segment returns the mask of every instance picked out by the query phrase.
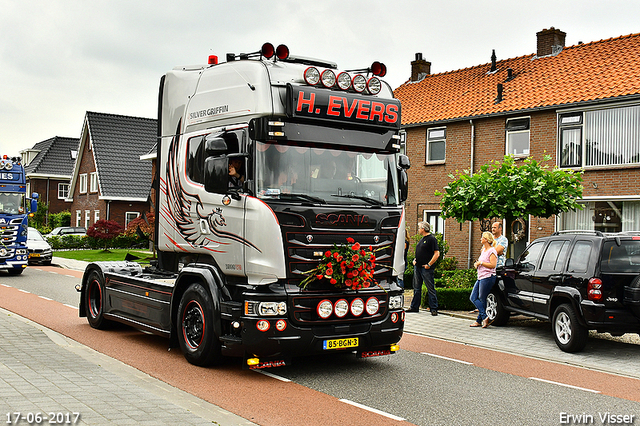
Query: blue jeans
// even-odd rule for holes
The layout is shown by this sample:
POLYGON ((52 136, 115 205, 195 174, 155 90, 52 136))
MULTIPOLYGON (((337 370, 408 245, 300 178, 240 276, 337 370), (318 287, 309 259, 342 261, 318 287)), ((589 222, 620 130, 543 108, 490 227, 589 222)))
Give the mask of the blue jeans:
POLYGON ((486 299, 494 284, 496 279, 496 275, 492 275, 492 276, 482 279, 476 281, 470 296, 470 300, 477 308, 479 312, 477 319, 478 324, 479 323, 487 318, 486 311, 486 299))
POLYGON ((415 310, 419 309, 421 303, 422 283, 426 285, 428 292, 428 301, 431 312, 437 312, 438 306, 437 297, 434 284, 434 270, 416 267, 414 268, 413 291, 413 298, 410 307, 411 310, 415 310))

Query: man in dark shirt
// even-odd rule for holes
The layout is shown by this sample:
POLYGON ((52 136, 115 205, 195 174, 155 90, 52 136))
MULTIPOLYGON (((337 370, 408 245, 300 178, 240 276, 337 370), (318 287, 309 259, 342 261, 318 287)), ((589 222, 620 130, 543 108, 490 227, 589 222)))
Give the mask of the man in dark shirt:
POLYGON ((413 285, 414 295, 410 307, 406 312, 419 312, 421 301, 422 286, 424 282, 427 287, 428 293, 428 302, 432 316, 437 316, 438 306, 437 297, 434 284, 434 275, 433 266, 439 257, 440 253, 436 238, 430 232, 430 223, 422 221, 418 225, 418 233, 423 237, 416 246, 415 257, 413 262, 414 268, 414 276, 413 285))

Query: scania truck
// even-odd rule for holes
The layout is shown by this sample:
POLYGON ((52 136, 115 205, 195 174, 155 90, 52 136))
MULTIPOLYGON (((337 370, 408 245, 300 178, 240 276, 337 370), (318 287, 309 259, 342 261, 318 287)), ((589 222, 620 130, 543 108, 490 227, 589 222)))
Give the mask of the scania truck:
POLYGON ((170 338, 170 347, 179 346, 190 364, 213 365, 226 356, 243 357, 243 367, 252 369, 281 366, 300 356, 349 350, 361 358, 395 353, 404 328, 403 290, 398 284, 398 276, 403 270, 403 258, 408 158, 400 153, 400 102, 393 98, 391 88, 381 79, 387 68, 377 61, 365 69, 344 71, 328 61, 290 55, 287 46, 274 47, 267 42, 259 51, 247 54, 227 54, 225 63, 212 56, 206 65, 175 68, 162 77, 159 91, 155 241, 158 262, 144 269, 132 262, 97 262, 87 265, 81 286, 80 316, 86 316, 91 327, 100 329, 115 321, 170 338), (353 259, 366 254, 370 275, 361 270, 346 271, 353 262, 342 264, 343 279, 333 279, 341 266, 327 257, 344 246, 357 251, 353 259))
POLYGON ((36 213, 38 194, 33 192, 31 198, 27 198, 27 189, 25 173, 19 157, 10 157, 4 154, 0 160, 0 270, 5 270, 10 274, 21 274, 28 264, 27 234, 29 213, 36 213))

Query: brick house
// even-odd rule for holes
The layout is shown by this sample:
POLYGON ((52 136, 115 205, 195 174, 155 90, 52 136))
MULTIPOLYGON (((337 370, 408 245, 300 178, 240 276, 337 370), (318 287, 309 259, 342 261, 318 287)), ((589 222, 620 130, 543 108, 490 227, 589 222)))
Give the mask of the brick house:
MULTIPOLYGON (((545 153, 551 155, 550 166, 583 170, 583 210, 565 213, 548 219, 533 217, 524 218, 524 232, 521 239, 511 246, 510 256, 517 257, 528 242, 557 230, 574 229, 613 231, 640 230, 640 58, 640 33, 565 47, 565 33, 552 27, 537 33, 537 53, 498 61, 494 52, 490 63, 439 74, 430 74, 430 64, 418 53, 412 64, 411 79, 393 92, 401 100, 403 127, 406 131, 406 150, 411 160, 409 197, 406 204, 408 224, 414 234, 416 222, 425 218, 450 244, 449 255, 457 257, 460 267, 469 267, 480 251, 480 234, 493 218, 480 222, 460 224, 451 218, 445 221, 440 218, 439 198, 433 192, 447 185, 450 174, 457 175, 464 170, 476 171, 491 160, 501 160, 506 153, 520 159, 530 156, 541 162, 545 153)), ((511 238, 514 230, 523 229, 521 223, 504 224, 505 234, 511 238)))
POLYGON ((79 143, 79 138, 56 137, 51 138, 37 143, 32 148, 20 151, 24 163, 28 189, 28 193, 37 192, 41 201, 49 204, 48 214, 57 213, 70 209, 71 203, 67 200, 79 143))
POLYGON ((152 180, 151 162, 139 159, 142 155, 147 154, 156 142, 157 128, 157 121, 153 119, 124 116, 92 112, 87 111, 80 139, 78 157, 75 164, 69 197, 71 203, 72 225, 88 228, 100 219, 115 220, 125 229, 130 221, 150 210, 149 197, 152 180))

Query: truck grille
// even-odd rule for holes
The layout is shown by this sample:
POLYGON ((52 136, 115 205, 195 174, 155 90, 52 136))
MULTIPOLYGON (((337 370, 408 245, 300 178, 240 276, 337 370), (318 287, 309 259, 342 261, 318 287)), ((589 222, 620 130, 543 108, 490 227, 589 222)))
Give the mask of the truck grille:
POLYGON ((376 264, 374 275, 390 274, 392 268, 394 249, 393 245, 394 235, 389 233, 365 233, 359 232, 356 236, 352 234, 320 233, 291 232, 286 234, 287 258, 290 273, 292 277, 302 279, 306 277, 305 273, 316 267, 322 259, 325 252, 333 248, 333 242, 347 243, 347 238, 352 237, 368 251, 370 246, 375 250, 376 264), (378 242, 374 242, 377 236, 378 242))
POLYGON ((17 218, 12 220, 11 220, 9 225, 1 226, 0 229, 0 237, 1 241, 5 244, 9 243, 10 244, 14 243, 17 239, 18 234, 23 218, 17 218))

